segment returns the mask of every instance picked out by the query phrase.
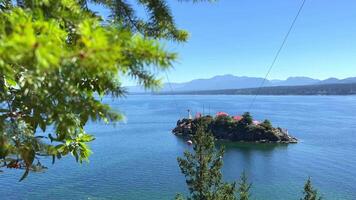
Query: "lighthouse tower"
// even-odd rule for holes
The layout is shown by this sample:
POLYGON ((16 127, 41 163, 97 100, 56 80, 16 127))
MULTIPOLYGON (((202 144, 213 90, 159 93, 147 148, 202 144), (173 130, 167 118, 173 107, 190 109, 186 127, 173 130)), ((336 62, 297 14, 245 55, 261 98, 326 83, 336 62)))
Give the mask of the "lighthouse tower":
POLYGON ((186 110, 188 111, 188 119, 192 119, 192 117, 190 109, 186 110))

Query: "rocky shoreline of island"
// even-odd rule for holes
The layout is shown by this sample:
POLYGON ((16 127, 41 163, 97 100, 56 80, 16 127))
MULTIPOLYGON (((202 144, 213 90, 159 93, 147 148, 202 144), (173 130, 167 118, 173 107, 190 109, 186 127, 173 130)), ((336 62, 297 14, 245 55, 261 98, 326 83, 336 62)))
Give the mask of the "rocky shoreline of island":
POLYGON ((176 126, 172 131, 173 134, 189 139, 194 135, 196 130, 198 126, 204 126, 207 132, 209 132, 218 140, 223 140, 241 142, 270 143, 297 143, 298 139, 293 136, 289 134, 287 129, 283 129, 279 127, 273 127, 271 122, 269 120, 265 120, 261 122, 253 119, 253 117, 247 112, 240 116, 231 116, 224 112, 219 112, 214 116, 197 114, 194 119, 191 116, 178 120, 176 126))

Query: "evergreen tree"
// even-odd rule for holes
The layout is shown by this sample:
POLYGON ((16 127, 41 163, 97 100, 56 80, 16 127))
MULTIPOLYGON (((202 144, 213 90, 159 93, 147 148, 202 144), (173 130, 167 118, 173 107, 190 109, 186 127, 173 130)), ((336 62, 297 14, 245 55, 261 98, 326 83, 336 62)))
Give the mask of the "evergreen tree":
POLYGON ((185 200, 184 196, 182 194, 178 194, 175 196, 175 200, 185 200))
MULTIPOLYGON (((223 163, 222 158, 224 153, 224 149, 217 150, 215 149, 214 138, 210 133, 205 133, 205 127, 201 126, 198 126, 197 130, 192 139, 194 154, 188 151, 184 152, 184 158, 178 158, 179 167, 186 178, 186 182, 190 193, 187 199, 198 200, 233 200, 237 199, 235 195, 236 190, 235 183, 223 183, 222 178, 221 170, 223 163)), ((175 199, 182 199, 184 198, 180 195, 175 199)))
POLYGON ((53 161, 69 154, 73 155, 78 162, 86 161, 91 153, 87 144, 95 138, 85 132, 84 127, 89 120, 94 121, 114 122, 123 118, 120 114, 111 110, 110 106, 100 101, 105 94, 119 97, 125 95, 125 89, 121 85, 121 81, 126 77, 131 77, 148 89, 154 89, 160 85, 160 81, 156 74, 161 71, 170 69, 176 57, 175 53, 167 51, 159 41, 174 41, 183 42, 187 40, 188 33, 177 28, 170 10, 165 0, 141 0, 135 1, 137 5, 130 4, 122 0, 0 0, 0 167, 19 168, 25 169, 24 179, 30 170, 36 169, 41 165, 39 161, 40 157, 49 155, 53 157, 53 161), (111 16, 107 19, 90 9, 88 3, 107 8, 111 16), (139 18, 133 8, 141 6, 146 10, 149 17, 145 19, 139 18), (45 133, 48 126, 53 127, 53 133, 46 135, 39 133, 39 128, 45 133), (36 165, 32 164, 37 161, 36 165))
POLYGON ((264 120, 261 124, 261 126, 265 127, 267 130, 271 130, 273 127, 271 122, 269 121, 271 120, 266 120, 268 119, 264 120))
POLYGON ((253 123, 253 119, 249 112, 245 112, 242 116, 243 118, 239 121, 242 123, 246 125, 249 125, 253 123))
POLYGON ((247 200, 249 199, 251 195, 250 194, 250 189, 252 185, 252 184, 248 182, 248 180, 247 176, 245 172, 243 172, 240 179, 238 191, 239 195, 239 200, 247 200))
POLYGON ((303 193, 304 197, 299 200, 322 200, 322 196, 321 198, 318 194, 318 191, 317 190, 313 188, 311 180, 310 176, 304 186, 304 190, 303 193))

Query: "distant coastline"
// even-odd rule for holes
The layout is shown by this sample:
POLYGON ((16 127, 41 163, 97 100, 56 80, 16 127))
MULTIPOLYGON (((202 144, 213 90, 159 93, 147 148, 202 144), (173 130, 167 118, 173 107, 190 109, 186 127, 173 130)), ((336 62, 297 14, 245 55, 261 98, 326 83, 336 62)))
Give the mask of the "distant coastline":
POLYGON ((356 83, 351 83, 349 84, 332 84, 314 85, 292 86, 279 86, 256 88, 232 89, 212 90, 190 91, 168 92, 164 92, 152 93, 158 95, 356 95, 356 83))
POLYGON ((228 75, 219 75, 208 79, 195 79, 188 82, 178 83, 164 83, 159 91, 152 92, 143 88, 140 86, 127 86, 125 87, 129 94, 185 94, 202 95, 206 94, 209 95, 213 94, 230 95, 254 95, 258 94, 265 95, 356 95, 356 77, 350 77, 342 79, 332 78, 324 79, 324 80, 307 77, 290 77, 284 80, 272 80, 256 77, 252 77, 228 75), (256 91, 262 84, 263 88, 259 91, 256 91))
MULTIPOLYGON (((230 90, 252 88, 257 88, 262 85, 265 87, 288 86, 297 86, 314 85, 337 84, 347 84, 356 83, 356 77, 350 77, 342 79, 332 78, 325 79, 323 80, 319 79, 315 79, 308 77, 290 77, 284 80, 279 80, 275 79, 271 80, 258 77, 235 76, 233 75, 219 75, 211 78, 205 79, 195 79, 188 82, 174 83, 176 82, 163 83, 162 87, 159 92, 176 92, 199 91, 222 90, 230 90)), ((145 93, 150 92, 138 85, 136 86, 126 86, 127 91, 131 93, 145 93)))

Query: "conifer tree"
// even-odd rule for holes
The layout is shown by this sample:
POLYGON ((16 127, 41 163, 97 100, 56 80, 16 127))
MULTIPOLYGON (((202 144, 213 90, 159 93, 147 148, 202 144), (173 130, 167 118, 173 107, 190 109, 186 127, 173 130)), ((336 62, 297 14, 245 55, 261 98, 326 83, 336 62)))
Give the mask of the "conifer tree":
POLYGON ((253 119, 250 113, 249 112, 245 112, 242 116, 242 118, 240 122, 246 125, 249 125, 253 123, 253 119))
POLYGON ((249 200, 250 196, 251 196, 250 193, 250 189, 252 185, 252 184, 248 182, 248 178, 245 172, 243 172, 240 178, 238 190, 239 196, 239 200, 249 200))
POLYGON ((40 157, 45 156, 52 156, 53 161, 67 155, 73 155, 78 162, 86 161, 91 153, 88 143, 95 138, 83 129, 88 121, 116 122, 123 117, 102 101, 103 95, 111 95, 115 97, 120 97, 126 94, 121 82, 126 77, 132 78, 147 89, 157 88, 160 84, 160 80, 156 73, 170 69, 177 55, 164 48, 160 41, 186 42, 188 36, 187 32, 178 28, 166 0, 141 0, 135 1, 108 0, 0 0, 0 168, 5 167, 26 170, 22 179, 26 177, 29 171, 40 168, 40 157), (104 7, 110 12, 109 19, 90 9, 89 4, 104 7), (142 6, 147 13, 148 18, 139 18, 134 8, 142 6), (48 132, 48 126, 53 130, 48 132))
POLYGON ((267 119, 265 120, 261 123, 261 126, 265 127, 267 130, 271 130, 273 128, 272 124, 270 120, 267 119))
MULTIPOLYGON (((237 199, 235 195, 236 192, 235 183, 226 183, 222 181, 222 176, 221 169, 223 165, 223 161, 222 158, 224 153, 224 149, 217 150, 215 149, 214 138, 210 133, 205 132, 206 128, 200 125, 197 130, 192 139, 194 152, 192 153, 188 151, 184 152, 184 158, 178 158, 179 167, 186 178, 186 182, 189 190, 189 194, 188 199, 195 200, 233 200, 237 199)), ((180 194, 175 199, 184 199, 180 194)))
POLYGON ((313 188, 311 180, 310 176, 304 186, 304 190, 303 193, 304 197, 299 200, 322 200, 322 197, 320 197, 317 190, 313 188))

